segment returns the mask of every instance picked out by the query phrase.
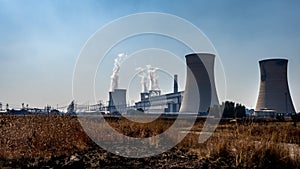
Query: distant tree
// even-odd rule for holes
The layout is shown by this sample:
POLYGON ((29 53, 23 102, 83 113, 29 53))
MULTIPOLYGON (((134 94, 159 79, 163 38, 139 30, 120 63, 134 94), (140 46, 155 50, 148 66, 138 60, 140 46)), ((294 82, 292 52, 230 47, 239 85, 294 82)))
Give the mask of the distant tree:
POLYGON ((235 104, 234 102, 230 101, 226 101, 224 106, 223 116, 221 117, 226 118, 239 118, 246 117, 246 110, 245 106, 244 106, 240 104, 235 104))
POLYGON ((240 104, 236 104, 235 109, 235 117, 238 118, 246 117, 246 110, 245 106, 244 106, 240 104))
POLYGON ((221 117, 226 118, 234 118, 235 114, 235 103, 230 101, 227 101, 223 104, 225 104, 224 107, 223 116, 221 117))

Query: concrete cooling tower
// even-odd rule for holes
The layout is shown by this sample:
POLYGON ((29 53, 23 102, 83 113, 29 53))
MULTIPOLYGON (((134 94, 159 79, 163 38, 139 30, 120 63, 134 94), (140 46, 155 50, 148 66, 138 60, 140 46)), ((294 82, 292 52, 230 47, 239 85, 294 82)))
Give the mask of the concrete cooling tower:
POLYGON ((187 72, 185 89, 182 103, 181 107, 180 112, 185 113, 200 113, 207 112, 209 108, 214 105, 219 105, 215 84, 214 75, 214 67, 215 55, 207 53, 195 53, 187 55, 186 56, 187 72))
POLYGON ((259 94, 255 111, 272 111, 276 113, 282 113, 286 114, 295 113, 295 109, 293 105, 289 89, 287 76, 287 72, 288 60, 286 59, 268 59, 259 61, 261 77, 260 82, 260 87, 259 94))

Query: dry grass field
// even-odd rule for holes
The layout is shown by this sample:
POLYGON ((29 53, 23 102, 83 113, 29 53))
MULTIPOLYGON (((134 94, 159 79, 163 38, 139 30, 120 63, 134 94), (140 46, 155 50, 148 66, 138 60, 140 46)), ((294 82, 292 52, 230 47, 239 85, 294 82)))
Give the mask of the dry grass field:
MULTIPOLYGON (((198 132, 203 128, 203 122, 197 122, 193 127, 192 132, 187 135, 182 142, 170 150, 162 154, 147 158, 141 158, 137 159, 121 157, 108 152, 96 145, 85 133, 76 117, 60 115, 38 115, 22 116, 0 115, 0 168, 300 168, 300 125, 295 126, 290 122, 254 122, 250 120, 232 123, 221 122, 212 136, 203 144, 198 143, 198 132)), ((109 123, 119 132, 132 137, 149 137, 161 133, 172 125, 172 121, 168 120, 160 119, 148 124, 133 123, 121 118, 116 119, 108 119, 109 123)), ((100 129, 96 129, 101 133, 100 129)))

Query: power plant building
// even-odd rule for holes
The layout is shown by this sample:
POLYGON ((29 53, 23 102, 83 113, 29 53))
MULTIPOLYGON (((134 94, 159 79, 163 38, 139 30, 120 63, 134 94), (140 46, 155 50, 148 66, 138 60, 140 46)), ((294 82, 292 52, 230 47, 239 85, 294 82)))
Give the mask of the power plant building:
MULTIPOLYGON (((214 105, 219 105, 215 84, 214 73, 214 67, 215 55, 207 53, 194 53, 192 54, 186 55, 187 75, 185 91, 178 91, 178 75, 174 75, 173 91, 174 92, 162 95, 160 90, 151 90, 140 93, 141 100, 135 103, 134 109, 141 109, 148 113, 168 112, 193 113, 199 113, 202 115, 206 115, 210 107, 214 105)), ((109 103, 108 110, 112 113, 115 111, 122 110, 123 114, 126 110, 126 90, 122 89, 115 89, 114 91, 109 93, 109 103)))
POLYGON ((258 98, 255 111, 255 115, 259 117, 275 117, 278 113, 288 116, 296 112, 295 110, 290 93, 289 88, 287 75, 288 61, 287 59, 268 59, 259 61, 260 71, 260 86, 258 98))
POLYGON ((166 112, 179 112, 181 105, 183 94, 183 92, 178 92, 178 84, 177 79, 178 81, 178 75, 174 75, 173 93, 169 93, 164 95, 161 95, 161 91, 159 90, 150 90, 149 92, 145 92, 141 93, 141 99, 140 101, 135 103, 135 106, 138 110, 139 108, 149 113, 166 112))

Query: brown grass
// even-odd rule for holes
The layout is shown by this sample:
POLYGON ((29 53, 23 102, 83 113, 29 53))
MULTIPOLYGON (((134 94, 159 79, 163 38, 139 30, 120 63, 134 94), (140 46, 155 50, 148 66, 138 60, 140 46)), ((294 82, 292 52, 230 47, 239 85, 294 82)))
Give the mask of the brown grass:
POLYGON ((18 116, 2 115, 0 118, 0 158, 9 159, 27 158, 32 157, 37 157, 41 156, 45 158, 49 158, 52 156, 68 155, 73 153, 76 151, 86 149, 89 139, 82 129, 77 119, 69 116, 50 116, 46 115, 24 116, 18 116))
MULTIPOLYGON (((203 144, 198 144, 196 141, 199 135, 191 134, 182 141, 178 146, 181 149, 186 149, 195 153, 196 152, 200 158, 202 157, 222 160, 227 161, 226 164, 230 164, 230 167, 239 168, 266 168, 270 166, 286 167, 291 168, 300 168, 300 127, 294 127, 291 122, 282 123, 276 122, 263 123, 265 124, 257 123, 244 123, 222 124, 218 126, 212 137, 211 137, 203 144), (298 148, 291 152, 291 148, 289 148, 289 144, 298 148)), ((193 129, 197 131, 201 130, 203 124, 201 123, 195 125, 193 129)))
MULTIPOLYGON (((220 124, 212 136, 203 144, 198 144, 198 139, 199 135, 195 133, 187 135, 184 140, 174 148, 186 153, 196 155, 198 160, 202 160, 205 163, 221 165, 225 167, 242 168, 264 168, 277 166, 279 167, 300 168, 300 152, 299 148, 300 142, 300 126, 295 127, 289 122, 282 123, 274 122, 263 123, 251 122, 245 122, 241 123, 224 123, 220 124), (297 152, 291 155, 290 149, 288 143, 298 146, 297 152)), ((6 115, 0 115, 0 158, 5 160, 26 158, 41 157, 48 159, 55 157, 72 155, 76 152, 85 151, 89 149, 93 143, 85 133, 78 122, 77 118, 69 116, 53 115, 16 116, 6 115)), ((120 119, 114 120, 110 118, 109 122, 117 131, 132 137, 150 137, 161 133, 172 125, 172 121, 160 119, 153 123, 146 124, 129 122, 128 120, 120 119)), ((193 131, 201 131, 204 122, 198 122, 193 126, 193 131)), ((92 130, 101 130, 96 124, 92 130)), ((93 126, 93 120, 89 123, 93 126)))

